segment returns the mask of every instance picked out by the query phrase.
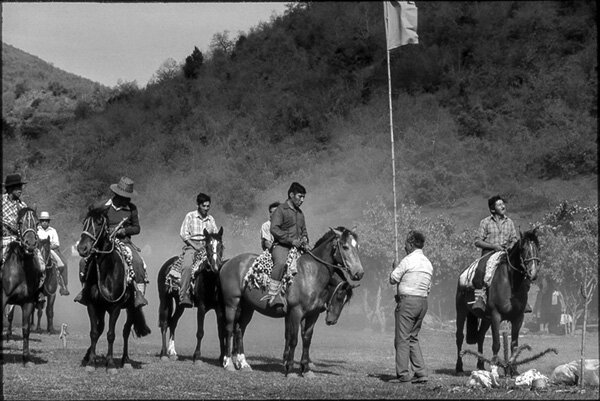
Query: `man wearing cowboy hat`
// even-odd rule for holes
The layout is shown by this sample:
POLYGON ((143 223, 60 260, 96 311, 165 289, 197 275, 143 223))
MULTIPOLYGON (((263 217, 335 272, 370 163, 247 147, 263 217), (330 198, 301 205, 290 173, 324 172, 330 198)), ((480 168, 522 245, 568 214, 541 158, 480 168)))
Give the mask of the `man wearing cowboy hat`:
POLYGON ((26 182, 22 180, 20 174, 10 174, 6 176, 4 185, 6 192, 2 197, 2 219, 3 241, 2 240, 3 255, 9 244, 17 239, 18 232, 17 221, 18 211, 28 206, 21 199, 23 187, 26 182))
MULTIPOLYGON (((120 240, 131 252, 132 256, 132 264, 136 277, 132 280, 135 297, 134 303, 136 307, 147 305, 147 301, 144 297, 145 285, 148 282, 145 263, 139 254, 137 248, 131 241, 131 236, 136 235, 140 233, 140 227, 137 207, 131 202, 131 198, 139 195, 133 188, 134 181, 130 177, 123 176, 117 184, 110 185, 110 188, 113 193, 113 197, 105 202, 93 205, 96 207, 106 207, 107 213, 109 230, 112 234, 116 229, 115 235, 116 239, 120 240)), ((86 286, 84 281, 82 290, 73 301, 86 305, 87 301, 86 286)), ((81 276, 85 277, 86 272, 80 272, 81 276)), ((88 265, 86 262, 85 269, 87 271, 88 265)))
POLYGON ((50 214, 46 211, 41 211, 39 218, 40 225, 38 228, 38 237, 42 240, 48 238, 50 242, 50 249, 51 256, 55 262, 59 272, 59 278, 58 282, 60 286, 60 294, 66 296, 70 294, 67 287, 68 281, 68 273, 66 260, 60 250, 60 244, 58 235, 56 229, 50 226, 50 214))

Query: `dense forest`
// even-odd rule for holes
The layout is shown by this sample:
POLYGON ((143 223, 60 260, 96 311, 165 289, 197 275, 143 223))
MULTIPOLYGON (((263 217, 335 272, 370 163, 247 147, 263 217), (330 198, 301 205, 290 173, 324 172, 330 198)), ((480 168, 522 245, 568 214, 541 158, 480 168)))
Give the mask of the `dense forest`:
MULTIPOLYGON (((380 2, 291 2, 285 13, 234 37, 228 32, 216 33, 205 55, 195 47, 185 61, 166 60, 146 87, 140 89, 135 82, 123 82, 106 94, 102 108, 79 99, 79 112, 67 121, 50 121, 32 131, 3 119, 3 172, 19 171, 29 180, 24 198, 54 213, 59 230, 76 236, 84 209, 92 200, 108 196, 108 186, 125 173, 135 180, 145 240, 154 247, 178 244, 177 231, 186 212, 193 209, 196 194, 201 191, 212 195, 216 221, 225 228, 228 257, 247 250, 259 250, 258 229, 270 202, 283 199, 290 181, 301 181, 309 190, 305 210, 313 242, 330 226, 356 224, 369 248, 363 252, 377 273, 365 282, 373 295, 380 288, 393 256, 392 208, 388 86, 383 8, 380 2)), ((453 272, 477 254, 470 239, 447 214, 435 219, 422 213, 423 209, 442 211, 456 207, 465 198, 476 197, 482 201, 472 212, 478 220, 486 215, 485 199, 495 193, 504 194, 513 212, 535 211, 540 219, 563 201, 548 194, 538 183, 558 179, 558 185, 586 176, 597 180, 597 52, 596 1, 527 2, 509 1, 505 2, 419 2, 419 44, 400 47, 390 53, 398 197, 404 229, 411 220, 413 226, 428 227, 437 243, 453 244, 434 266, 442 271, 453 272)), ((597 215, 597 196, 591 210, 586 216, 597 215)), ((448 294, 455 282, 451 286, 438 293, 448 294)))

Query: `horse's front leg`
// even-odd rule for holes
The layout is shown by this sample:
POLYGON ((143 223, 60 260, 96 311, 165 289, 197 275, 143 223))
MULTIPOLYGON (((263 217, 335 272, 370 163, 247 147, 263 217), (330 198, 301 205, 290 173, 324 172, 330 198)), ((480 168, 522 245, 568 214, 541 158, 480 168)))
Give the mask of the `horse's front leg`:
POLYGON ((2 307, 3 305, 2 311, 4 311, 6 306, 8 306, 8 311, 6 314, 8 324, 6 336, 6 342, 10 342, 12 335, 12 324, 14 317, 14 311, 15 305, 7 305, 3 299, 3 302, 2 307))
POLYGON ((116 323, 120 314, 121 310, 119 306, 114 306, 109 313, 109 324, 107 334, 107 338, 108 346, 106 358, 107 360, 107 369, 109 374, 117 374, 116 366, 113 355, 113 351, 114 341, 116 337, 115 330, 116 323))
POLYGON ((294 364, 294 355, 298 340, 298 334, 300 323, 302 317, 300 313, 297 308, 291 308, 285 317, 286 333, 286 349, 287 357, 284 361, 284 367, 286 378, 293 368, 294 364))
POLYGON ((315 313, 309 316, 307 316, 303 319, 301 324, 302 330, 303 350, 300 363, 300 370, 302 375, 307 378, 311 378, 316 377, 310 366, 310 360, 309 351, 310 347, 315 324, 319 315, 315 313))
POLYGON ((56 299, 56 295, 51 295, 47 296, 46 310, 47 326, 47 332, 50 334, 58 334, 58 333, 54 328, 53 324, 54 312, 54 304, 56 299))
POLYGON ((237 324, 236 328, 234 342, 235 340, 234 359, 234 363, 239 370, 244 371, 252 371, 251 367, 245 358, 245 354, 243 341, 246 329, 253 315, 254 311, 251 307, 242 307, 236 315, 237 324))
POLYGON ((159 326, 161 330, 161 337, 162 343, 160 355, 160 361, 168 361, 167 340, 167 331, 169 327, 169 323, 170 317, 173 311, 173 302, 168 294, 161 294, 161 297, 159 307, 159 326))
POLYGON ((500 335, 500 331, 501 317, 498 311, 493 311, 491 315, 492 340, 492 363, 497 366, 498 362, 498 354, 501 346, 500 335))
POLYGON ((131 362, 128 355, 128 342, 131 331, 131 327, 133 326, 133 317, 134 311, 130 308, 126 308, 126 321, 123 328, 123 352, 121 362, 123 368, 130 369, 132 368, 131 362))
POLYGON ((226 344, 226 332, 225 328, 226 320, 224 310, 221 305, 217 302, 215 309, 216 318, 217 322, 217 328, 219 339, 220 350, 219 363, 222 363, 227 351, 226 344))
POLYGON ((232 357, 234 342, 234 329, 236 322, 236 316, 239 303, 239 298, 238 303, 230 304, 225 304, 225 348, 226 352, 223 361, 223 365, 226 370, 231 371, 235 371, 236 369, 233 362, 232 357))
POLYGON ((457 309, 456 329, 455 336, 457 351, 457 359, 455 367, 455 373, 464 373, 463 367, 463 363, 461 354, 464 337, 464 325, 466 318, 466 313, 463 309, 463 306, 458 304, 457 300, 456 311, 457 309))
POLYGON ((205 304, 201 301, 198 305, 197 310, 197 329, 196 336, 197 342, 195 350, 193 354, 193 364, 198 366, 202 366, 201 355, 201 344, 204 334, 204 325, 206 310, 205 304))
POLYGON ((33 318, 35 314, 34 313, 37 309, 37 324, 35 330, 36 333, 42 333, 41 322, 41 321, 43 314, 43 309, 44 309, 41 303, 35 305, 33 310, 32 313, 32 326, 33 324, 33 318))
POLYGON ((93 372, 96 367, 96 348, 97 342, 104 329, 104 317, 105 311, 102 309, 98 309, 92 304, 88 302, 87 308, 90 324, 90 345, 84 357, 82 362, 85 367, 87 372, 93 372))
MULTIPOLYGON (((511 354, 511 358, 518 347, 518 339, 520 330, 524 319, 524 315, 522 314, 514 319, 511 323, 511 351, 510 356, 511 354)), ((519 374, 516 366, 508 365, 508 370, 510 370, 506 373, 512 377, 519 374)))
POLYGON ((184 308, 177 303, 176 304, 175 310, 172 316, 168 319, 169 333, 169 337, 167 353, 169 359, 175 362, 178 358, 175 345, 175 332, 180 318, 184 312, 185 308, 184 308))
MULTIPOLYGON (((483 355, 483 345, 485 340, 485 336, 489 328, 492 323, 490 320, 484 319, 480 319, 480 325, 479 329, 477 333, 477 340, 478 350, 479 354, 483 355)), ((485 370, 484 361, 480 358, 478 358, 477 367, 478 370, 485 370)))
POLYGON ((23 362, 26 367, 30 367, 34 364, 30 360, 29 339, 32 323, 31 317, 33 313, 34 303, 29 302, 22 305, 22 328, 23 350, 23 362))

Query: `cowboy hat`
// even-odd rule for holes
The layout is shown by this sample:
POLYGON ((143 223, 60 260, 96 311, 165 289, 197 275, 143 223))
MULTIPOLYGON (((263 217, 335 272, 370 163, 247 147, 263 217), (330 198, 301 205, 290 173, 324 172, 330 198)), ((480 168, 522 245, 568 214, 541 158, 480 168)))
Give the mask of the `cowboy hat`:
POLYGON ((39 220, 50 220, 50 216, 48 212, 47 211, 43 211, 40 213, 39 220))
POLYGON ((110 184, 110 188, 112 192, 123 197, 130 198, 139 195, 133 188, 134 181, 128 177, 122 176, 117 184, 110 184))
POLYGON ((26 184, 26 181, 23 181, 20 174, 10 174, 6 176, 4 184, 5 188, 11 187, 13 186, 26 184))

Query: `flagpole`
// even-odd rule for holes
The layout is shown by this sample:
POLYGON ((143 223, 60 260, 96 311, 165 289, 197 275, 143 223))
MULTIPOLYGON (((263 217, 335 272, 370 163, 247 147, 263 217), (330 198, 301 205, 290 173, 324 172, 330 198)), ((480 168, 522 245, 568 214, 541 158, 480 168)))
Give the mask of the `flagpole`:
MULTIPOLYGON (((398 261, 398 239, 397 216, 396 186, 395 159, 394 143, 393 124, 392 92, 391 81, 390 56, 389 46, 387 46, 388 36, 386 33, 386 47, 387 63, 388 85, 389 110, 390 130, 391 149, 392 169, 392 182, 393 194, 394 216, 394 229, 395 251, 395 261, 398 261)), ((387 9, 383 1, 386 29, 387 33, 389 30, 389 25, 387 9)))

